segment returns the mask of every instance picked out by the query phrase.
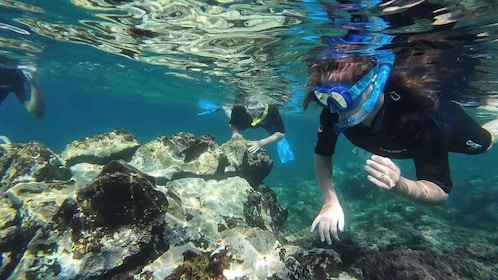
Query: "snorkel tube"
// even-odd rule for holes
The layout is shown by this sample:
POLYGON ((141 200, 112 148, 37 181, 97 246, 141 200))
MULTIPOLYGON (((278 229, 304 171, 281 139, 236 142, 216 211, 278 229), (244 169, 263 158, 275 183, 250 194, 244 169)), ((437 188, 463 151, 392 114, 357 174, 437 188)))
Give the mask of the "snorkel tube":
MULTIPOLYGON (((389 78, 395 60, 395 56, 390 50, 386 50, 378 55, 379 59, 378 69, 376 74, 370 82, 370 86, 374 86, 373 87, 369 96, 363 103, 359 111, 351 115, 341 115, 338 121, 335 126, 335 130, 336 134, 340 134, 345 130, 360 123, 369 116, 377 104, 383 91, 388 78, 389 78)), ((359 85, 361 87, 365 87, 363 86, 359 85)))

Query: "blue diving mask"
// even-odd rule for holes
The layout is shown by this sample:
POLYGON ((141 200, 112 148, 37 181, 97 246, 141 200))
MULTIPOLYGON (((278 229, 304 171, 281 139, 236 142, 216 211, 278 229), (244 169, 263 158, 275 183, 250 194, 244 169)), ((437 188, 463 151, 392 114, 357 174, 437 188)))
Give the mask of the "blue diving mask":
POLYGON ((346 129, 361 123, 373 110, 379 100, 391 71, 395 58, 393 53, 389 51, 379 55, 379 63, 361 79, 350 88, 345 87, 341 85, 323 86, 317 86, 313 88, 313 95, 316 102, 321 106, 329 109, 331 113, 339 113, 339 119, 335 127, 336 133, 340 134, 346 129), (352 110, 353 113, 349 114, 352 110))
POLYGON ((361 99, 363 93, 367 91, 369 86, 372 84, 379 69, 379 65, 377 65, 361 79, 351 87, 349 88, 339 84, 328 86, 317 86, 313 88, 313 92, 315 100, 319 105, 330 110, 331 113, 336 113, 350 110, 356 107, 361 99))

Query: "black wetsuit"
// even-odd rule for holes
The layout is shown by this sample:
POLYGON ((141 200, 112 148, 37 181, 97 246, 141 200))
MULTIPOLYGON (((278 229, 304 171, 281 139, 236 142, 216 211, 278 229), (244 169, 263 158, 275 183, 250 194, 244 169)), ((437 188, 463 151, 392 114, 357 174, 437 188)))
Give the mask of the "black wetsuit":
POLYGON ((0 104, 7 97, 9 93, 13 92, 17 95, 18 99, 22 102, 28 101, 30 98, 30 87, 28 78, 24 74, 21 69, 0 66, 0 104))
MULTIPOLYGON (((478 154, 486 151, 492 143, 491 134, 479 125, 456 104, 447 99, 439 99, 437 105, 432 101, 411 95, 398 93, 386 88, 383 107, 376 116, 371 127, 360 125, 347 129, 344 134, 353 144, 374 154, 396 159, 403 159, 412 158, 416 168, 417 179, 430 181, 436 184, 447 193, 451 192, 452 186, 449 165, 448 152, 453 152, 469 154, 478 154)), ((330 113, 329 109, 324 109, 320 116, 320 126, 315 152, 320 155, 331 156, 334 152, 338 135, 335 134, 335 124, 339 115, 330 113)))
POLYGON ((257 128, 262 127, 270 134, 277 132, 285 133, 285 128, 281 116, 277 107, 273 105, 269 105, 268 113, 264 119, 260 123, 255 126, 250 125, 253 121, 251 117, 246 111, 245 107, 241 106, 234 106, 231 113, 231 118, 229 124, 233 125, 239 130, 244 130, 250 128, 257 128))

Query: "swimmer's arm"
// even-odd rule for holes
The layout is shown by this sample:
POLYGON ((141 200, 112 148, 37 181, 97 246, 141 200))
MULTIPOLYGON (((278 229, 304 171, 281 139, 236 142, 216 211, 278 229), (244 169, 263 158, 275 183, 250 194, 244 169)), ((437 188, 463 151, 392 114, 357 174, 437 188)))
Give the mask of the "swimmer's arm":
POLYGON ((400 195, 408 198, 420 203, 428 204, 433 205, 438 205, 443 203, 448 199, 448 194, 443 191, 438 185, 430 181, 426 180, 411 180, 401 176, 397 184, 392 189, 392 191, 400 195))
POLYGON ((314 160, 316 176, 319 182, 320 188, 322 194, 323 200, 324 205, 331 203, 339 203, 339 200, 333 186, 332 163, 332 159, 330 156, 326 156, 320 155, 315 153, 314 160))
POLYGON ((239 129, 235 126, 231 124, 229 124, 229 126, 231 130, 232 134, 232 138, 243 138, 243 137, 240 133, 239 129))
POLYGON ((21 85, 17 86, 14 90, 14 92, 19 101, 23 103, 28 112, 35 118, 42 118, 45 113, 45 109, 46 105, 38 84, 36 78, 35 74, 27 74, 21 71, 19 71, 22 80, 21 85))
POLYGON ((276 132, 271 135, 267 137, 260 140, 259 141, 261 145, 262 146, 275 142, 285 137, 285 134, 281 132, 276 132))
POLYGON ((25 107, 30 113, 33 117, 37 118, 41 118, 44 116, 45 112, 45 102, 43 97, 40 93, 39 89, 37 85, 31 85, 31 97, 28 101, 23 102, 25 107))

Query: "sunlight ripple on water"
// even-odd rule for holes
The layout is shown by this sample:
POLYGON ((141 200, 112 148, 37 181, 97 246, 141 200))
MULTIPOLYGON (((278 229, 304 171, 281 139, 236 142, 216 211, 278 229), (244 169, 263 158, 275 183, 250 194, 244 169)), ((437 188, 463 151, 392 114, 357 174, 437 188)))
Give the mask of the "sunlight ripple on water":
MULTIPOLYGON (((285 103, 295 95, 303 95, 306 84, 306 64, 310 59, 310 50, 323 44, 323 36, 333 37, 342 36, 349 27, 341 22, 349 19, 350 6, 331 1, 186 1, 160 0, 156 1, 108 0, 73 0, 69 3, 57 4, 50 1, 1 1, 0 9, 7 11, 0 21, 0 54, 27 59, 35 57, 49 45, 51 40, 88 45, 102 52, 121 56, 150 65, 166 66, 165 75, 198 82, 211 82, 230 87, 235 87, 250 94, 258 94, 275 102, 285 103)), ((363 1, 365 14, 386 16, 396 19, 397 25, 388 24, 387 28, 378 32, 395 36, 433 33, 440 26, 455 23, 456 34, 483 34, 481 41, 472 46, 468 46, 468 55, 486 57, 488 61, 496 57, 496 32, 497 12, 493 1, 447 1, 444 8, 423 0, 411 1, 389 1, 379 5, 377 1, 363 1), (425 7, 423 11, 418 11, 417 7, 425 7), (431 16, 419 16, 418 12, 431 16), (398 13, 403 20, 395 18, 398 13)), ((474 85, 488 95, 495 96, 496 74, 492 65, 482 64, 474 85)))

